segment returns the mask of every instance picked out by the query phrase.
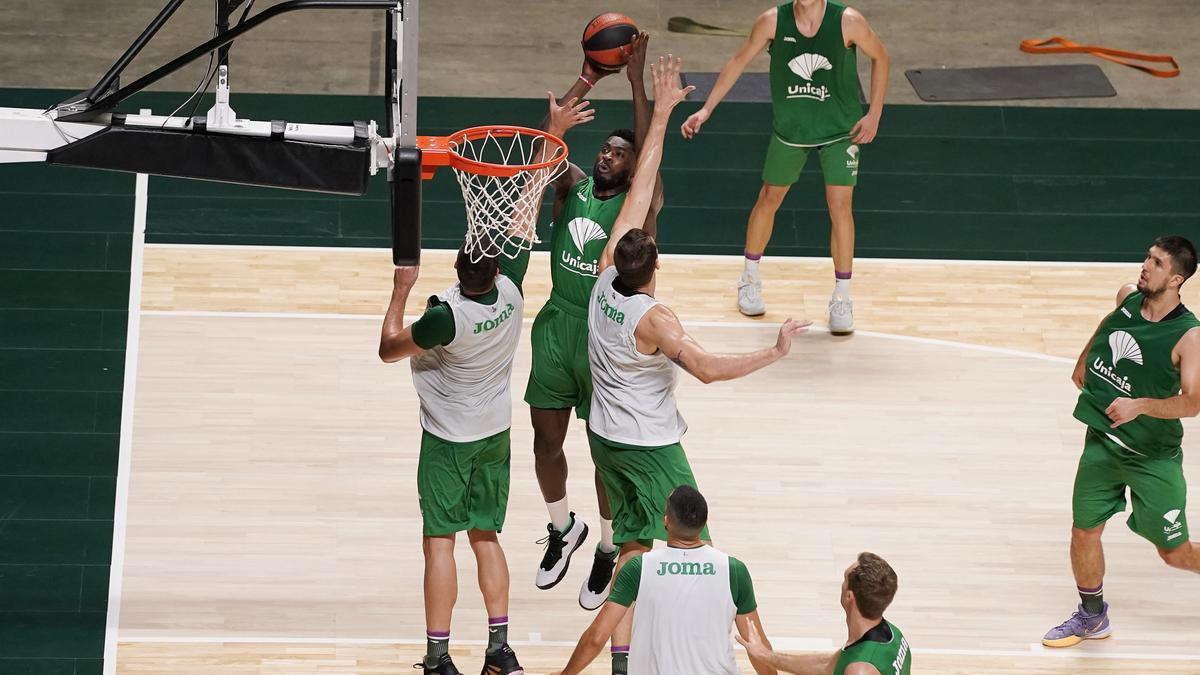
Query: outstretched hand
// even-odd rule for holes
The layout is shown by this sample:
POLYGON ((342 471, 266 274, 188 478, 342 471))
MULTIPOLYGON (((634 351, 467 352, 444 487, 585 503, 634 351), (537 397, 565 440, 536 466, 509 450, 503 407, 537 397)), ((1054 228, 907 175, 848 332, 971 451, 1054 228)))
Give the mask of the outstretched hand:
POLYGON ((743 639, 741 635, 735 632, 735 638, 746 650, 751 655, 759 660, 766 660, 772 651, 767 648, 764 638, 759 631, 757 623, 752 620, 748 622, 749 626, 749 635, 748 639, 743 639))
POLYGON ((688 94, 694 90, 694 86, 683 87, 680 80, 680 73, 681 59, 670 54, 660 56, 657 64, 652 64, 651 69, 653 77, 655 100, 655 112, 670 112, 676 105, 684 100, 688 94))
POLYGON ((781 326, 777 338, 776 348, 780 353, 780 357, 785 356, 789 353, 793 336, 806 332, 813 322, 806 320, 797 321, 789 318, 781 326))
POLYGON ((549 119, 547 130, 557 136, 561 136, 568 130, 578 125, 592 121, 595 114, 595 109, 588 109, 590 102, 586 100, 582 101, 574 97, 565 101, 560 105, 552 92, 547 92, 549 99, 549 119))

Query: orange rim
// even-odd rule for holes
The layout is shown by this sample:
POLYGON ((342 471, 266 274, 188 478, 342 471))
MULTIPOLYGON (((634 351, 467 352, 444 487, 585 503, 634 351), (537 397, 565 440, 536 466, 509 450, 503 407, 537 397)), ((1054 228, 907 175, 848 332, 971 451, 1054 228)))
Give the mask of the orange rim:
POLYGON ((566 160, 568 153, 567 144, 556 136, 544 131, 521 126, 505 125, 484 125, 461 130, 447 136, 418 136, 418 144, 422 151, 423 171, 427 179, 438 166, 450 166, 455 169, 472 173, 500 177, 511 177, 519 173, 546 169, 566 160), (498 164, 471 159, 459 153, 458 147, 465 142, 483 139, 489 136, 503 138, 508 138, 520 134, 541 138, 561 149, 562 153, 544 162, 529 164, 498 164))

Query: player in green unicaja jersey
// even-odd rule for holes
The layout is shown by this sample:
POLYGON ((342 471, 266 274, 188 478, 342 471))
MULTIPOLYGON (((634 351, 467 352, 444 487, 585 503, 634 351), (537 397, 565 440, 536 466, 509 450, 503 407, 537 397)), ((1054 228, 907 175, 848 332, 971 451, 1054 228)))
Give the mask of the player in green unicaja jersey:
POLYGON ((886 49, 860 12, 832 0, 797 0, 769 9, 758 17, 747 40, 722 70, 704 106, 682 124, 684 138, 693 138, 754 57, 765 48, 770 49, 770 82, 773 110, 773 129, 766 153, 762 187, 748 219, 744 271, 738 286, 738 308, 743 314, 754 316, 765 313, 758 265, 772 232, 776 212, 813 150, 819 156, 832 228, 830 242, 835 274, 835 288, 829 306, 829 327, 835 335, 854 331, 850 284, 854 252, 854 226, 852 199, 861 160, 860 146, 874 140, 882 112, 890 64, 886 49), (860 102, 856 61, 859 48, 872 60, 869 109, 864 116, 860 102))
POLYGON ((773 651, 756 626, 752 624, 749 638, 735 636, 751 656, 763 661, 780 671, 800 675, 909 675, 912 665, 912 657, 908 642, 898 627, 883 618, 883 613, 892 602, 898 587, 897 575, 887 562, 874 553, 864 552, 845 570, 841 590, 841 603, 845 613, 848 632, 847 643, 833 655, 789 655, 773 651))
POLYGON ((1182 236, 1157 238, 1145 257, 1137 284, 1122 286, 1116 297, 1117 308, 1103 320, 1081 353, 1071 379, 1081 391, 1073 415, 1087 427, 1074 485, 1070 559, 1081 603, 1070 618, 1044 635, 1043 645, 1066 648, 1088 639, 1107 638, 1111 633, 1107 604, 1103 599, 1104 557, 1101 538, 1107 519, 1125 510, 1127 488, 1133 505, 1126 525, 1154 545, 1165 563, 1179 569, 1200 573, 1200 547, 1190 541, 1186 517, 1186 484, 1182 469, 1182 418, 1200 415, 1200 320, 1181 303, 1180 288, 1197 270, 1196 247, 1182 236))
MULTIPOLYGON (((531 331, 532 365, 525 396, 534 430, 535 471, 550 517, 545 551, 536 573, 536 586, 541 589, 554 588, 566 574, 571 556, 581 546, 589 531, 587 524, 570 510, 566 492, 568 467, 563 447, 573 408, 578 418, 587 420, 592 391, 587 342, 587 308, 602 254, 615 220, 626 200, 639 150, 650 125, 651 110, 644 83, 645 57, 649 37, 643 33, 635 38, 626 71, 632 89, 635 130, 618 129, 607 136, 596 154, 591 177, 573 163, 554 183, 554 219, 550 237, 552 291, 548 301, 538 314, 531 331)), ((612 513, 598 477, 596 483, 602 531, 593 559, 592 570, 579 591, 579 604, 592 611, 604 603, 615 564, 616 548, 613 542, 612 513)), ((600 71, 585 60, 579 77, 561 99, 550 98, 550 112, 541 128, 561 137, 572 125, 590 120, 593 113, 582 99, 599 79, 616 71, 600 71)), ((662 203, 661 180, 656 180, 652 203, 642 227, 654 233, 656 217, 662 203)))

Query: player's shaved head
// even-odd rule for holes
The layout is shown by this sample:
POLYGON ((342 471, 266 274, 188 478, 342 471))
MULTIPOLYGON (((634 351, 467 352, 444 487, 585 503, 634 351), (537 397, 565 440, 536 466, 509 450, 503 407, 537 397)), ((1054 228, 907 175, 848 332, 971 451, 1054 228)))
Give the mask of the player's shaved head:
POLYGON ((674 536, 684 539, 697 539, 708 521, 708 506, 706 501, 699 491, 689 485, 680 485, 668 496, 666 514, 674 536))
POLYGON ((618 241, 614 254, 614 263, 621 281, 630 288, 637 289, 646 286, 653 277, 658 262, 658 249, 653 237, 641 229, 631 229, 618 241))
POLYGON ((459 250, 455 265, 460 287, 466 295, 480 295, 488 292, 493 288, 498 271, 498 258, 485 256, 477 261, 471 261, 472 256, 466 252, 465 243, 459 250))

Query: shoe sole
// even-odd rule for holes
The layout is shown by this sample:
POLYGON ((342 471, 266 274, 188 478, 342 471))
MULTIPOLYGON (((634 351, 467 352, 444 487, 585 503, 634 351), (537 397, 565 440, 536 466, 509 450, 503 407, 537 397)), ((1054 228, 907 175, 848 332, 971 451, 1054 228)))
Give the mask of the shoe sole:
POLYGON ((565 557, 566 561, 558 577, 551 583, 547 585, 540 585, 535 582, 535 586, 541 590, 550 590, 560 583, 567 573, 569 566, 570 560, 576 550, 581 546, 588 536, 590 529, 585 523, 582 534, 571 549, 565 553, 565 557))
POLYGON ((1070 636, 1056 640, 1051 640, 1043 639, 1042 644, 1047 647, 1056 648, 1065 648, 1077 645, 1087 640, 1095 640, 1106 639, 1112 635, 1111 629, 1104 633, 1091 635, 1084 637, 1074 636, 1070 636))
POLYGON ((748 311, 739 306, 739 311, 742 315, 746 316, 751 317, 761 316, 765 314, 765 307, 757 311, 748 311))
POLYGON ((843 336, 852 335, 854 332, 854 328, 851 328, 847 330, 830 330, 830 334, 834 336, 843 336))
MULTIPOLYGON (((580 598, 578 601, 579 606, 586 611, 595 611, 604 605, 609 595, 605 594, 599 603, 594 607, 588 607, 580 598)), ((611 584, 611 577, 610 582, 611 584)))

